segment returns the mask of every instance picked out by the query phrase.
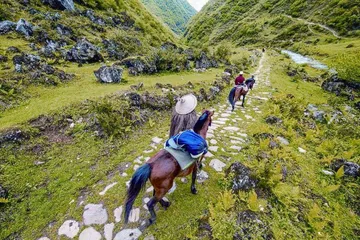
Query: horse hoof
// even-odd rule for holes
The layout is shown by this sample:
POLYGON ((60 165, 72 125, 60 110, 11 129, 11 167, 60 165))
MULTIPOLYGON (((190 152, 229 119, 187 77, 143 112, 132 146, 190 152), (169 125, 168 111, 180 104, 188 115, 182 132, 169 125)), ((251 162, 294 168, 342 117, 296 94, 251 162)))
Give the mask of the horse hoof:
POLYGON ((162 201, 161 203, 160 201, 161 206, 165 209, 163 210, 167 210, 167 208, 169 208, 171 204, 171 203, 166 201, 162 201))
POLYGON ((196 195, 197 193, 197 189, 196 188, 192 188, 191 191, 192 194, 196 195))
POLYGON ((147 227, 151 226, 152 225, 156 222, 156 219, 152 219, 150 218, 148 222, 147 227))

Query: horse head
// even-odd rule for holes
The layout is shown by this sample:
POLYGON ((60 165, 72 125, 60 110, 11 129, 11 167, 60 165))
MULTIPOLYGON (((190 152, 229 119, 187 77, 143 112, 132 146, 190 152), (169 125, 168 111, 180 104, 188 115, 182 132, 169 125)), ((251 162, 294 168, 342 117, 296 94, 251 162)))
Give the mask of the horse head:
POLYGON ((245 84, 249 87, 248 88, 252 90, 255 83, 255 80, 253 75, 252 78, 251 78, 247 80, 246 80, 245 84))
POLYGON ((199 133, 203 132, 206 134, 207 131, 209 126, 211 126, 212 118, 213 114, 214 116, 214 111, 206 110, 204 110, 195 125, 193 129, 194 129, 194 132, 199 133))

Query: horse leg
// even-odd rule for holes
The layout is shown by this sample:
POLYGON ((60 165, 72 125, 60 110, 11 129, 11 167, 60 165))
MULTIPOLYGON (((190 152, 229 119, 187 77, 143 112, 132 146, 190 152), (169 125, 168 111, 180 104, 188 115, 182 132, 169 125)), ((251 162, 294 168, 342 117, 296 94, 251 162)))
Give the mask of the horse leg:
POLYGON ((238 90, 236 90, 234 95, 234 99, 232 107, 232 111, 234 111, 236 103, 239 99, 240 95, 239 97, 239 93, 238 90))
POLYGON ((147 206, 150 213, 151 217, 149 220, 149 224, 148 224, 149 226, 154 223, 155 223, 156 219, 156 214, 154 208, 156 204, 158 201, 156 197, 155 196, 153 197, 148 201, 147 206))
POLYGON ((245 97, 247 95, 243 95, 242 106, 243 107, 244 107, 245 97))
MULTIPOLYGON (((159 202, 164 209, 165 210, 167 210, 168 207, 170 207, 171 203, 162 199, 160 199, 159 202)), ((155 188, 153 191, 153 198, 155 195, 155 188)))
POLYGON ((191 191, 193 194, 197 194, 197 190, 195 186, 195 183, 197 175, 197 165, 196 162, 193 170, 192 173, 192 180, 191 187, 191 191))
POLYGON ((167 201, 166 201, 163 199, 162 198, 159 202, 164 209, 165 210, 167 210, 168 207, 170 207, 171 203, 167 201))
POLYGON ((162 199, 166 193, 167 192, 166 189, 162 188, 161 189, 157 189, 155 192, 155 195, 151 198, 147 204, 148 209, 150 213, 151 217, 150 217, 148 226, 149 226, 155 223, 156 219, 156 214, 154 208, 158 201, 159 202, 161 203, 162 199))

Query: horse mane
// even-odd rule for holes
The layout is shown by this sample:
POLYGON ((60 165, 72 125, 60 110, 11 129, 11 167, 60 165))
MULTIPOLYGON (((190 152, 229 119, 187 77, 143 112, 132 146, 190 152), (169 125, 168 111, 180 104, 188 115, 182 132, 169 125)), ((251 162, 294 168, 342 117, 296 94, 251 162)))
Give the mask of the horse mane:
POLYGON ((204 125, 207 120, 210 113, 207 109, 199 118, 195 125, 193 129, 195 133, 199 133, 201 129, 202 129, 204 125))

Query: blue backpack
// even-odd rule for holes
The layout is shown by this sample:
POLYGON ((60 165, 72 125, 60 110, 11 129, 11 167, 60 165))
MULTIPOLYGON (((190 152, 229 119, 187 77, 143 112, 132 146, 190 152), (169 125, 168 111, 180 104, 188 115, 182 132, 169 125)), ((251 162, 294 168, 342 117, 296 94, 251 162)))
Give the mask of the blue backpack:
POLYGON ((177 150, 180 150, 188 152, 191 156, 193 158, 198 158, 207 153, 208 151, 208 147, 206 142, 204 138, 200 135, 196 133, 192 130, 187 130, 185 131, 180 133, 172 137, 166 141, 165 146, 166 147, 170 147, 177 150))

